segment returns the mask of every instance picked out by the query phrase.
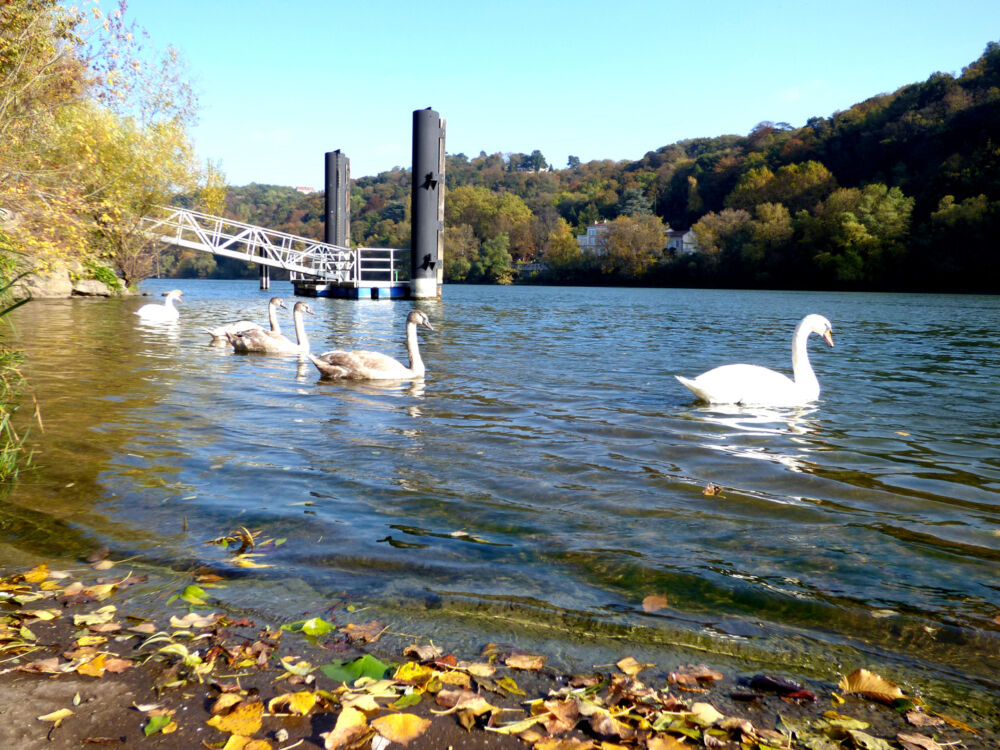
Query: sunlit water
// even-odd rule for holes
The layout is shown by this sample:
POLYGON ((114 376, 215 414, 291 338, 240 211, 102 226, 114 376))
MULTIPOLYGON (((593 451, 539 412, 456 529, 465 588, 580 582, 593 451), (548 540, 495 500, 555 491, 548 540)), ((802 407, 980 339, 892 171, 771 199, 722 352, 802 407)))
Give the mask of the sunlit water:
POLYGON ((142 327, 133 311, 147 299, 36 301, 16 311, 7 340, 27 351, 26 371, 45 425, 30 434, 38 468, 2 497, 3 559, 9 564, 50 556, 75 557, 101 544, 147 568, 179 572, 208 567, 235 580, 211 593, 229 606, 283 621, 317 613, 346 597, 398 631, 471 652, 488 639, 544 648, 556 665, 598 664, 632 654, 667 667, 702 660, 750 673, 767 668, 829 680, 863 665, 928 696, 991 715, 1000 677, 1000 297, 449 286, 439 302, 313 300, 307 327, 316 353, 337 347, 378 349, 404 359, 403 320, 415 305, 426 311, 437 331, 420 333, 428 375, 424 382, 381 385, 319 382, 314 366, 281 356, 242 356, 209 345, 202 327, 246 317, 263 321, 271 293, 294 299, 287 283, 262 293, 252 281, 150 281, 145 290, 185 289, 179 326, 142 327), (836 349, 812 337, 809 351, 824 391, 813 408, 769 412, 701 407, 673 377, 743 360, 790 372, 790 339, 797 321, 811 311, 833 321, 836 349), (242 525, 286 542, 261 559, 269 568, 237 569, 226 551, 205 543, 242 525), (668 608, 645 613, 641 601, 654 592, 667 596, 668 608))

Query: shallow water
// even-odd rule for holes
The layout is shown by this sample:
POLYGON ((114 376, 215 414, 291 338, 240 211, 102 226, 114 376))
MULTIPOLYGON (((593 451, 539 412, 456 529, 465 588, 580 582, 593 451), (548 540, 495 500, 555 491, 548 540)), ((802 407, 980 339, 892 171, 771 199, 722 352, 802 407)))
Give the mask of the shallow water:
POLYGON ((214 593, 229 605, 278 619, 317 613, 346 594, 402 633, 427 635, 459 651, 498 638, 547 649, 558 665, 600 664, 630 654, 673 668, 682 659, 828 678, 864 665, 927 695, 988 712, 1000 683, 1000 345, 1000 297, 971 296, 447 286, 441 301, 369 302, 315 299, 307 325, 314 352, 336 347, 377 349, 403 358, 402 321, 414 305, 426 311, 437 331, 420 333, 428 375, 424 382, 381 385, 319 382, 313 365, 281 356, 242 356, 210 346, 201 327, 246 317, 263 321, 271 293, 294 299, 287 283, 263 292, 247 281, 149 281, 147 291, 183 287, 180 325, 143 328, 132 312, 149 299, 36 301, 17 310, 5 340, 27 351, 26 370, 45 425, 30 434, 39 467, 0 499, 2 558, 10 564, 28 555, 73 557, 102 544, 149 567, 178 571, 207 566, 239 579, 214 593), (799 318, 816 311, 833 321, 835 349, 812 337, 809 351, 823 389, 820 401, 807 409, 767 411, 703 407, 674 378, 739 360, 790 372, 790 337, 799 318), (288 541, 266 556, 269 569, 235 569, 225 551, 205 543, 242 525, 288 541), (641 600, 652 593, 666 594, 668 608, 645 613, 641 600), (703 494, 709 482, 721 486, 721 495, 703 494))

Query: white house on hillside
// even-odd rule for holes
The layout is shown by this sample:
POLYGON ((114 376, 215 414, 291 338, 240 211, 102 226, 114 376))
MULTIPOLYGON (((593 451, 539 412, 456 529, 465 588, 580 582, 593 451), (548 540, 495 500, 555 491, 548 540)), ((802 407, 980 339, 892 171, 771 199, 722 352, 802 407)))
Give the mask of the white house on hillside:
POLYGON ((667 248, 674 251, 679 255, 690 254, 697 252, 698 248, 693 230, 667 230, 668 241, 667 248))
POLYGON ((609 223, 605 220, 588 226, 585 234, 576 236, 577 241, 582 253, 603 254, 606 250, 604 239, 606 237, 609 227, 609 223))

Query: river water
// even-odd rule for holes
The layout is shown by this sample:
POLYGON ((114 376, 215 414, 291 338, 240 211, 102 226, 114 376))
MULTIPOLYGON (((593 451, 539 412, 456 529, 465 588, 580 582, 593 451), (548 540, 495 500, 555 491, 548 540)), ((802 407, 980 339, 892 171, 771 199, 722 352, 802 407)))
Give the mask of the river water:
POLYGON ((293 298, 287 282, 262 293, 252 281, 148 281, 144 290, 184 289, 179 325, 143 328, 132 312, 148 299, 35 301, 17 310, 3 339, 27 352, 26 372, 44 424, 30 432, 37 468, 0 496, 0 561, 12 566, 46 558, 75 559, 101 544, 139 568, 162 572, 176 589, 196 570, 214 570, 230 580, 211 594, 227 607, 282 621, 320 613, 339 600, 354 602, 359 622, 378 617, 396 632, 472 653, 490 639, 542 650, 567 669, 633 656, 671 669, 696 660, 747 673, 768 670, 832 681, 858 667, 867 667, 960 714, 964 706, 1000 726, 994 704, 1000 682, 1000 297, 535 287, 446 286, 442 300, 382 302, 314 299, 307 327, 315 353, 338 347, 378 349, 404 359, 402 323, 414 305, 426 312, 437 330, 420 334, 428 374, 424 382, 381 385, 320 382, 313 365, 283 356, 244 356, 210 346, 202 327, 246 317, 263 321, 270 294, 293 298), (768 411, 700 406, 674 378, 740 360, 790 372, 790 339, 796 323, 810 311, 830 318, 837 347, 812 338, 809 352, 823 389, 820 401, 807 409, 768 411), (242 525, 285 543, 267 548, 259 569, 236 567, 230 552, 208 542, 242 525), (652 593, 666 596, 667 607, 646 612, 641 602, 652 593))

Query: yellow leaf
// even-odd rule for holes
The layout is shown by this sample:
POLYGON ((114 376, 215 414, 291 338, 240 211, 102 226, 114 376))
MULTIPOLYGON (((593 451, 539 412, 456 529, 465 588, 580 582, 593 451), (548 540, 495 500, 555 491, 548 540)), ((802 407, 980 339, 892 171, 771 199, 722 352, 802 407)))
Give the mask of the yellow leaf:
POLYGON ((43 563, 32 569, 24 574, 24 580, 30 583, 39 583, 49 577, 49 570, 46 564, 43 563))
POLYGON ((635 677, 638 673, 647 668, 653 666, 652 664, 638 662, 637 660, 630 656, 629 656, 616 663, 616 665, 622 672, 631 677, 635 677))
POLYGON ((237 693, 222 693, 212 706, 210 712, 213 716, 221 714, 225 712, 233 706, 239 703, 243 700, 243 696, 237 693))
POLYGON ((229 714, 215 716, 208 720, 207 724, 227 733, 247 736, 253 735, 261 728, 264 707, 263 702, 239 703, 229 714))
POLYGON ((81 647, 88 646, 96 646, 105 643, 107 639, 101 636, 89 635, 91 636, 83 636, 77 639, 77 645, 81 647))
POLYGON ((393 742, 404 745, 423 734, 431 724, 430 720, 412 714, 398 713, 380 717, 372 721, 371 725, 379 734, 393 742))
POLYGON ((107 656, 106 654, 101 654, 76 668, 77 673, 88 676, 99 677, 103 677, 105 670, 105 663, 107 656))
POLYGON ((491 731, 501 734, 518 734, 529 729, 540 721, 537 717, 531 717, 521 721, 497 727, 486 726, 487 731, 491 731))
POLYGON ((288 693, 280 695, 272 699, 268 704, 268 711, 272 713, 276 712, 276 708, 287 705, 289 712, 304 716, 311 710, 318 700, 318 696, 316 693, 304 691, 293 693, 288 693))
POLYGON ((398 681, 416 684, 421 684, 426 682, 435 675, 435 671, 426 666, 413 662, 408 662, 399 666, 394 675, 394 679, 398 681))
POLYGON ((897 685, 865 669, 859 669, 846 677, 842 678, 838 684, 841 691, 846 694, 857 693, 875 700, 891 703, 897 699, 905 696, 897 685))
POLYGON ((63 708, 51 713, 37 717, 38 720, 52 722, 57 726, 61 723, 61 721, 73 715, 73 713, 70 709, 63 708))
POLYGON ((265 740, 259 739, 255 739, 238 735, 231 735, 221 750, 272 750, 271 744, 265 740))
POLYGON ((349 746, 355 743, 371 731, 367 723, 367 719, 364 713, 354 708, 345 707, 338 716, 337 721, 333 730, 320 735, 325 741, 324 750, 338 750, 349 746))

